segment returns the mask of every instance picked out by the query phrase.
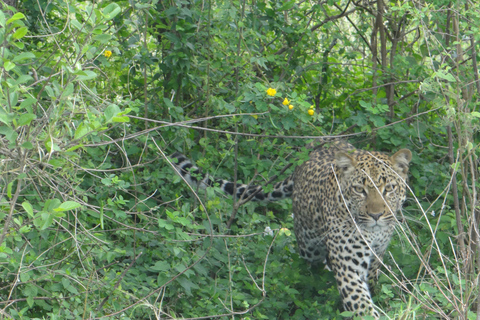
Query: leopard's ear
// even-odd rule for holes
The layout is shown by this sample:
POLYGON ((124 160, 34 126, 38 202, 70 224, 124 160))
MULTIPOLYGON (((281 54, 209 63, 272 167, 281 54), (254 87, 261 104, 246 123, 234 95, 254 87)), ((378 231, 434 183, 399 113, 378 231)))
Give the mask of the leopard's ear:
POLYGON ((390 159, 393 165, 394 170, 401 176, 405 179, 407 175, 409 164, 412 158, 412 154, 410 150, 408 149, 401 149, 391 156, 390 159))
POLYGON ((357 163, 355 159, 345 152, 340 151, 335 154, 335 160, 337 167, 340 171, 340 172, 346 176, 353 172, 357 163))

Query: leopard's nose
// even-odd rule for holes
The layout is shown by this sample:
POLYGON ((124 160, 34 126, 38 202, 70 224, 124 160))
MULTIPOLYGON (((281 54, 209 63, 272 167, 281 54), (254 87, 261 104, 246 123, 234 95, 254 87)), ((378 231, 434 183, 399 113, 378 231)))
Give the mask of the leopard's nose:
POLYGON ((369 213, 368 215, 374 219, 376 221, 380 220, 378 219, 384 214, 381 212, 379 213, 369 213))

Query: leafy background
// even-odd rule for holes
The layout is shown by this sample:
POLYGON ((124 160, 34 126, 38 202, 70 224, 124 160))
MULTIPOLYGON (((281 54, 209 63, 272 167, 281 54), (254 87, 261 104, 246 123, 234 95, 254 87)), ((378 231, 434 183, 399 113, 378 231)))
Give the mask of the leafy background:
POLYGON ((342 319, 350 315, 342 310, 332 274, 321 266, 308 266, 296 252, 290 201, 268 204, 249 203, 243 206, 213 190, 195 193, 175 174, 167 156, 177 150, 190 156, 206 173, 247 183, 264 184, 273 176, 284 177, 308 157, 309 148, 331 137, 344 137, 360 148, 391 152, 407 146, 414 154, 410 174, 410 192, 401 224, 387 254, 374 297, 385 319, 480 319, 478 294, 479 250, 479 196, 478 179, 480 83, 478 77, 480 7, 475 1, 314 1, 210 0, 96 1, 27 0, 2 2, 0 17, 0 168, 1 172, 0 215, 0 318, 5 319, 227 319, 342 319), (275 96, 266 94, 269 88, 275 89, 275 96))

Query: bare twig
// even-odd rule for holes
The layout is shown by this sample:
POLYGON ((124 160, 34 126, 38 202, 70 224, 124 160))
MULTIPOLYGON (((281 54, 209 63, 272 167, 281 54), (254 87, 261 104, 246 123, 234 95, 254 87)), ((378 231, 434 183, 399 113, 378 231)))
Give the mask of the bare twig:
MULTIPOLYGON (((111 289, 112 292, 116 290, 125 276, 127 272, 135 263, 142 254, 144 252, 140 252, 132 261, 127 268, 125 268, 115 284, 112 290, 111 289)), ((99 305, 97 308, 97 312, 100 311, 105 303, 110 297, 108 294, 99 305)))

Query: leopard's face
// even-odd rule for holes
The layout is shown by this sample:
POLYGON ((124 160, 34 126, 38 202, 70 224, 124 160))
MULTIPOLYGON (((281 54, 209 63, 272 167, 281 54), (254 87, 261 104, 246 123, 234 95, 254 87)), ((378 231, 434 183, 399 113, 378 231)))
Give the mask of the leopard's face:
POLYGON ((406 172, 403 168, 402 162, 410 161, 411 155, 408 150, 393 156, 380 158, 367 154, 357 159, 350 158, 347 154, 342 153, 336 157, 337 165, 339 173, 338 178, 340 188, 338 188, 336 198, 338 206, 347 208, 352 217, 361 229, 374 231, 388 228, 394 225, 397 220, 395 214, 400 211, 406 196, 406 185, 404 180, 406 177, 406 172))

